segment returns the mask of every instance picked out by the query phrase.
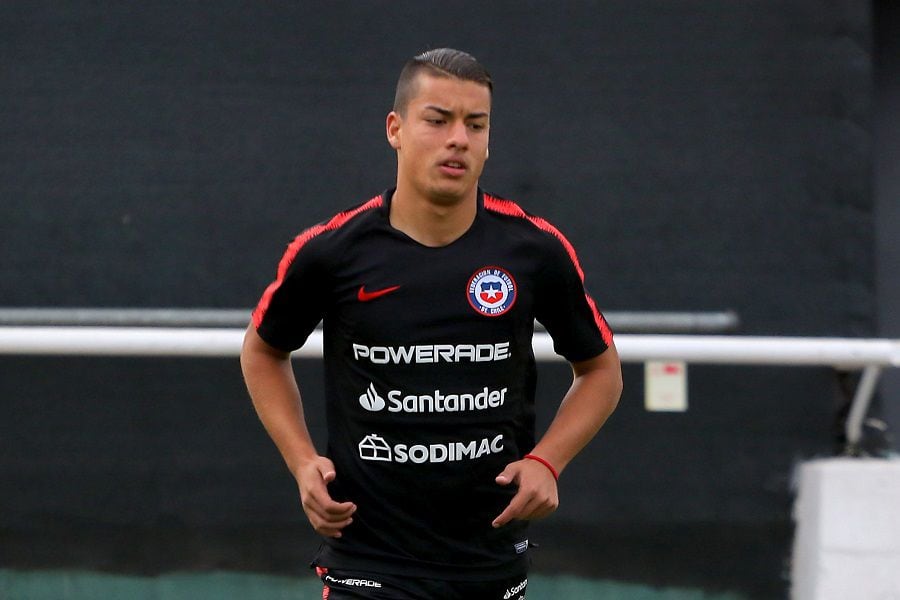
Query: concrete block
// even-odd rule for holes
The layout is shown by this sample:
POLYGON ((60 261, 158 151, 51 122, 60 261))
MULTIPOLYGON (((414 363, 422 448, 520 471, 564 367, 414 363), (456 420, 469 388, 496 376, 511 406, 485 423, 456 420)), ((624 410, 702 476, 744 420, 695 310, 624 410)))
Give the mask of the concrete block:
POLYGON ((795 505, 797 528, 794 547, 792 573, 792 600, 900 600, 900 460, 850 459, 837 458, 812 461, 801 466, 799 495, 795 505))

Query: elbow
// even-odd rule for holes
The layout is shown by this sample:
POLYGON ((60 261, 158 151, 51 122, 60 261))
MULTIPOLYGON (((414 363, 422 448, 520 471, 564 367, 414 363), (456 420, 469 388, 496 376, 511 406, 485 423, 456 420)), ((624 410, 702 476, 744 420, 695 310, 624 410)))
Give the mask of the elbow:
POLYGON ((608 411, 611 414, 617 407, 623 391, 624 386, 622 372, 620 367, 617 364, 616 367, 608 370, 604 375, 603 382, 604 380, 603 390, 601 394, 603 402, 607 405, 608 411))
POLYGON ((613 410, 617 405, 624 389, 624 384, 621 361, 617 352, 614 348, 614 353, 612 354, 609 366, 610 396, 613 410))
POLYGON ((612 386, 613 387, 611 397, 612 408, 615 409, 620 399, 624 389, 624 383, 621 368, 618 368, 616 372, 612 386))
POLYGON ((616 356, 616 360, 606 370, 605 377, 606 387, 604 397, 609 406, 610 413, 616 409, 624 389, 624 383, 621 365, 616 356))

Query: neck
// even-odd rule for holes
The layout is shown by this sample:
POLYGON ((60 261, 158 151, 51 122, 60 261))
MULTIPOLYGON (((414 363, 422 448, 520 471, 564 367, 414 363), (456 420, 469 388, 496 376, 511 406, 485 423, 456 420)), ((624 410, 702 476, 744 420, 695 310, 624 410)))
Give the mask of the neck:
POLYGON ((441 200, 426 198, 418 194, 411 193, 399 185, 391 200, 390 213, 390 225, 424 246, 439 247, 448 245, 463 235, 471 226, 475 219, 477 211, 477 189, 473 189, 467 196, 459 199, 441 200))

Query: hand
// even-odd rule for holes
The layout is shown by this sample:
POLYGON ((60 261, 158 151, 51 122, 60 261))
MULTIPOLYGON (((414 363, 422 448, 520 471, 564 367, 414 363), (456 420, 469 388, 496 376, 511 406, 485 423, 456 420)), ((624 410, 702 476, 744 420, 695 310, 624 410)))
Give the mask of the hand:
POLYGON ((531 520, 546 517, 557 509, 559 503, 557 483, 552 473, 544 465, 532 460, 524 459, 509 464, 495 479, 497 484, 504 486, 514 483, 518 486, 517 492, 503 512, 495 518, 492 524, 497 529, 514 519, 531 520))
POLYGON ((318 456, 298 470, 296 477, 300 493, 303 508, 311 524, 317 533, 327 537, 340 538, 342 529, 352 523, 352 515, 356 510, 356 505, 351 502, 338 503, 333 500, 327 490, 327 484, 334 480, 336 476, 335 468, 331 460, 322 456, 318 456))

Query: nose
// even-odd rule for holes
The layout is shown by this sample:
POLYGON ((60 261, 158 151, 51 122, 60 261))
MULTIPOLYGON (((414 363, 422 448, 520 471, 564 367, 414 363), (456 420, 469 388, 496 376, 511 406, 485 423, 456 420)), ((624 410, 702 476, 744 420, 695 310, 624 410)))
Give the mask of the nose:
POLYGON ((465 122, 461 121, 454 121, 449 128, 449 135, 447 141, 448 147, 462 149, 468 149, 468 129, 465 122))

